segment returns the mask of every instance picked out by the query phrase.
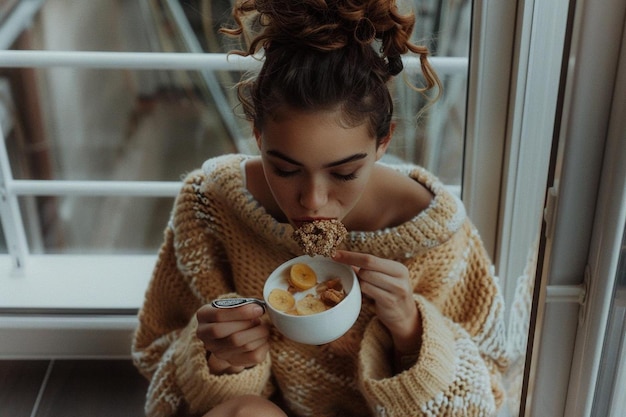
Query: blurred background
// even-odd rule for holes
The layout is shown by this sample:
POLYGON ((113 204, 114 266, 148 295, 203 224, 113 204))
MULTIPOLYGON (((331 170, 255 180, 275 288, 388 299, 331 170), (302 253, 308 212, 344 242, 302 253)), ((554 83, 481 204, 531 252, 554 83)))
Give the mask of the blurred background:
MULTIPOLYGON (((175 181, 210 157, 231 152, 255 153, 249 125, 240 115, 233 87, 242 74, 238 72, 219 71, 120 70, 54 67, 50 68, 0 68, 0 117, 13 177, 19 179, 175 181)), ((37 11, 33 26, 24 29, 7 47, 11 49, 69 51, 197 52, 227 52, 238 46, 218 33, 218 28, 231 22, 229 0, 113 0, 104 1, 49 0, 36 2, 37 11)), ((172 204, 172 198, 124 196, 27 196, 18 197, 31 253, 156 253, 172 204)), ((403 76, 397 78, 392 87, 396 102, 397 129, 387 160, 416 162, 435 172, 447 185, 461 185, 467 69, 457 73, 440 75, 444 84, 444 95, 433 108, 418 119, 416 115, 424 104, 424 97, 407 87, 403 76)), ((414 41, 428 46, 435 57, 468 57, 471 1, 460 0, 416 0, 403 5, 414 9, 417 15, 414 41)), ((8 14, 20 0, 0 0, 0 30, 8 14)), ((409 80, 420 85, 419 74, 409 80)))

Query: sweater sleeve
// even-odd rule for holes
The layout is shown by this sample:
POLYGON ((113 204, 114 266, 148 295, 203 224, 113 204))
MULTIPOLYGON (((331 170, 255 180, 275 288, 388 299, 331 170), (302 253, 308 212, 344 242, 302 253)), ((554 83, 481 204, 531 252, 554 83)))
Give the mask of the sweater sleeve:
POLYGON ((252 393, 261 394, 267 386, 270 370, 270 358, 253 368, 234 375, 211 375, 206 360, 206 352, 202 343, 196 335, 197 323, 195 313, 202 303, 185 283, 184 279, 176 267, 175 257, 173 252, 171 232, 168 231, 166 241, 160 253, 150 285, 146 294, 146 300, 139 314, 139 325, 136 331, 132 346, 133 361, 140 372, 150 380, 145 407, 147 416, 170 416, 175 414, 179 408, 183 406, 193 413, 207 411, 216 405, 233 396, 252 393))
POLYGON ((416 302, 422 318, 423 333, 422 344, 417 362, 409 369, 394 376, 389 359, 393 354, 393 345, 390 335, 382 324, 375 318, 368 326, 359 356, 361 374, 360 378, 363 392, 372 409, 379 415, 389 416, 426 415, 449 416, 453 415, 480 416, 495 415, 496 407, 491 388, 490 374, 476 346, 463 328, 440 313, 436 307, 422 297, 416 296, 416 302))
POLYGON ((359 358, 362 387, 373 409, 384 409, 388 416, 408 414, 406 410, 411 410, 418 414, 445 416, 450 415, 495 415, 505 398, 501 380, 508 361, 504 320, 504 303, 491 263, 473 226, 467 221, 455 236, 443 245, 430 251, 414 263, 427 266, 415 279, 423 285, 417 285, 415 298, 422 320, 422 344, 416 364, 404 372, 395 375, 390 366, 380 364, 388 363, 393 351, 392 341, 386 329, 376 320, 372 321, 366 330, 359 358))
POLYGON ((192 413, 202 413, 229 398, 245 394, 262 394, 267 392, 270 374, 270 356, 261 364, 234 375, 210 375, 203 344, 196 334, 197 326, 196 312, 203 304, 233 291, 227 271, 220 263, 220 249, 205 232, 206 225, 198 224, 203 221, 202 216, 195 215, 197 208, 187 203, 195 198, 184 192, 179 196, 171 226, 166 229, 165 236, 139 316, 139 324, 132 343, 132 357, 135 365, 144 376, 150 380, 145 407, 147 416, 171 416, 183 408, 192 413))

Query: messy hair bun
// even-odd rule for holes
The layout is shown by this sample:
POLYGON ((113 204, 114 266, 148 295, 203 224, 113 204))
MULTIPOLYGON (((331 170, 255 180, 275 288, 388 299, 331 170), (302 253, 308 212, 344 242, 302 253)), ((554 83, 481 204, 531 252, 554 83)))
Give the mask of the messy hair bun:
MULTIPOLYGON (((346 99, 357 100, 355 93, 362 94, 361 99, 367 103, 377 99, 371 95, 389 96, 386 82, 403 70, 401 55, 411 52, 419 55, 426 86, 418 91, 425 92, 441 84, 427 59, 428 49, 412 43, 410 39, 415 22, 414 14, 402 15, 393 0, 238 0, 232 11, 236 27, 222 30, 225 34, 244 38, 248 49, 234 52, 243 55, 255 55, 263 49, 265 58, 264 66, 258 77, 241 83, 239 95, 247 115, 256 123, 262 122, 257 113, 262 109, 272 108, 264 97, 258 96, 261 92, 306 109, 343 104, 345 108, 355 108, 347 105, 346 99), (292 85, 292 91, 285 91, 283 76, 300 85, 292 85), (335 76, 322 75, 321 71, 331 71, 335 76), (342 89, 343 93, 333 95, 335 89, 342 89)), ((390 119, 392 110, 391 97, 386 97, 381 101, 373 101, 379 105, 384 102, 387 115, 376 120, 390 119)), ((371 104, 353 113, 354 123, 362 121, 363 113, 372 112, 371 104)), ((382 131, 379 126, 372 126, 377 135, 382 131)))

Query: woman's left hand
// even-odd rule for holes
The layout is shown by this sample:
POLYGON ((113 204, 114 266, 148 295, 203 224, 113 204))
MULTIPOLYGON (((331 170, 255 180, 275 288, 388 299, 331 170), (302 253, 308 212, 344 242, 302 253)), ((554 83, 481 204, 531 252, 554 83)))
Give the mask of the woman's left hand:
POLYGON ((421 343, 421 319, 413 297, 413 289, 409 277, 408 268, 399 262, 377 257, 369 254, 338 250, 333 258, 336 261, 352 266, 359 277, 361 292, 372 299, 375 303, 376 313, 379 319, 389 330, 393 339, 396 350, 401 353, 414 352, 418 350, 421 343))

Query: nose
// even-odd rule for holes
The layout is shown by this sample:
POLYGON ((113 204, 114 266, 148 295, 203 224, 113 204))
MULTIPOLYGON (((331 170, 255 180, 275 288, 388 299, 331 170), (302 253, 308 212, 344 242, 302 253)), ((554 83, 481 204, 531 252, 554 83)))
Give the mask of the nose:
POLYGON ((312 211, 316 211, 325 206, 328 201, 328 191, 326 186, 320 181, 311 180, 301 188, 299 200, 301 205, 307 209, 312 211))

